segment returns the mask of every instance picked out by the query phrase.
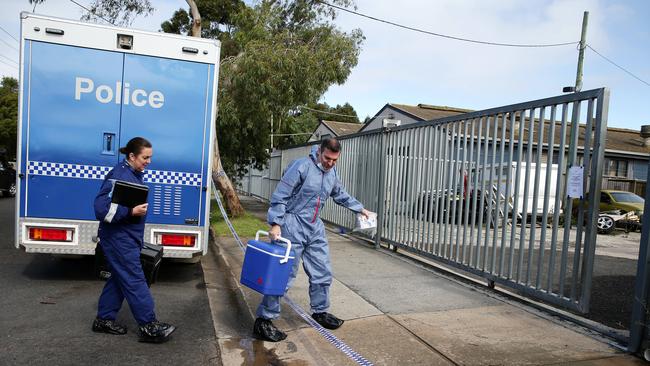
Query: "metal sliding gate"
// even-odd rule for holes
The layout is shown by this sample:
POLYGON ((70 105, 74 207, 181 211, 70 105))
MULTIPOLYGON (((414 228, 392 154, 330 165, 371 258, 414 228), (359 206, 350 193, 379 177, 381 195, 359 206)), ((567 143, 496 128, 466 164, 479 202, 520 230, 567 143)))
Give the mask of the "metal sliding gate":
MULTIPOLYGON (((337 170, 344 186, 369 209, 378 212, 377 244, 382 241, 482 277, 490 282, 513 288, 528 296, 579 312, 588 313, 595 250, 596 230, 601 183, 609 92, 603 88, 449 117, 426 122, 341 137, 343 149, 337 170)), ((329 201, 322 213, 322 219, 350 229, 353 225, 353 215, 329 201)))

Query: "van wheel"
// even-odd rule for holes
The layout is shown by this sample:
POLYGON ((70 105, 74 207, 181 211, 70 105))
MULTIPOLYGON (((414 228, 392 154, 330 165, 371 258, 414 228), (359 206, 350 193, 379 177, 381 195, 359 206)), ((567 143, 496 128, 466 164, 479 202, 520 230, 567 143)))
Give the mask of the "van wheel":
POLYGON ((12 183, 10 186, 8 192, 7 190, 7 194, 11 197, 15 197, 17 189, 16 184, 17 183, 12 183))

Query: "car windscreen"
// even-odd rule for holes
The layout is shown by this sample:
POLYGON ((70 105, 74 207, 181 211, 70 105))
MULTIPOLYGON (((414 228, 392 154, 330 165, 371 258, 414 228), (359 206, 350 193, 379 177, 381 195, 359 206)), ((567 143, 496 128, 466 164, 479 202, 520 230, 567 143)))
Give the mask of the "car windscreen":
POLYGON ((610 192, 611 196, 618 202, 639 203, 644 203, 644 199, 641 197, 635 194, 627 192, 610 192))

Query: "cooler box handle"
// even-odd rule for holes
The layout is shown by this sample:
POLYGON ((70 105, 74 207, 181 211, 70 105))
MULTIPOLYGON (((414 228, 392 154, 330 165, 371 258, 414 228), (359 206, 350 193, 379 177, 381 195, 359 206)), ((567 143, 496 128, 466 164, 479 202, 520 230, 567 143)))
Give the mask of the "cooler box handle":
MULTIPOLYGON (((287 249, 285 253, 285 255, 280 261, 281 264, 287 263, 289 258, 291 247, 291 243, 288 239, 281 237, 280 236, 277 240, 287 243, 287 249)), ((255 240, 259 242, 259 238, 260 234, 262 234, 266 236, 270 236, 268 232, 263 230, 257 230, 255 240)))

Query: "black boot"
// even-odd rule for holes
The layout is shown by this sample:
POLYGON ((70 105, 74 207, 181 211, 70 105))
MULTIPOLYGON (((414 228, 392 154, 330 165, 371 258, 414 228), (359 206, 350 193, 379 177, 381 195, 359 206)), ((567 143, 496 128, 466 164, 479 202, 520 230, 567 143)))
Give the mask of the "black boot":
POLYGON ((325 312, 319 313, 313 313, 311 317, 322 326, 325 328, 333 330, 339 328, 344 322, 344 321, 329 313, 325 312))
POLYGON ((283 332, 276 328, 270 320, 262 318, 257 318, 255 322, 253 332, 253 336, 261 340, 273 342, 277 342, 283 340, 288 336, 283 332))
POLYGON ((139 327, 139 341, 142 342, 157 343, 161 343, 165 342, 170 339, 170 335, 177 329, 173 325, 156 321, 154 321, 139 327))
POLYGON ((107 320, 96 318, 93 323, 92 328, 94 332, 104 333, 118 335, 123 335, 127 333, 127 327, 118 324, 113 320, 107 320))

